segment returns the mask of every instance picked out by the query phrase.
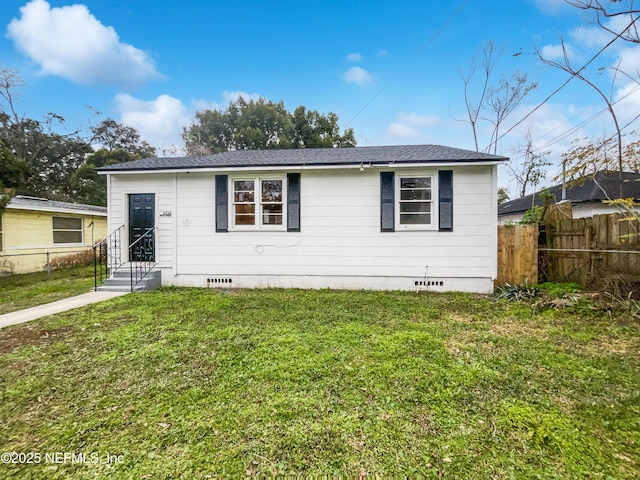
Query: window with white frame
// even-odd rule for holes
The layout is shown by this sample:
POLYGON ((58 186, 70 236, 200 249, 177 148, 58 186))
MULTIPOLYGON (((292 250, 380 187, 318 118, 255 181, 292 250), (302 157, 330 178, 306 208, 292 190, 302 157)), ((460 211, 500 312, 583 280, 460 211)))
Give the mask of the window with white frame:
POLYGON ((411 176, 398 176, 397 185, 397 221, 399 229, 426 229, 433 228, 435 224, 434 196, 435 180, 433 175, 413 175, 411 176))
POLYGON ((255 178, 235 178, 231 180, 232 186, 232 192, 231 213, 233 225, 238 228, 256 229, 260 228, 271 229, 280 229, 285 228, 284 221, 284 183, 283 178, 259 177, 255 178))
POLYGON ((83 244, 83 226, 82 218, 76 217, 52 217, 53 227, 53 244, 83 244))

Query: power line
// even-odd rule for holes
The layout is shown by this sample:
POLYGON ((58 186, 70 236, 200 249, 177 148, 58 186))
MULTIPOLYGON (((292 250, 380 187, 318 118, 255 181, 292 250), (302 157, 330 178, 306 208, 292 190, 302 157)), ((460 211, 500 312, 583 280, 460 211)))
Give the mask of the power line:
POLYGON ((418 51, 412 58, 408 60, 406 64, 399 69, 395 74, 371 99, 347 122, 346 127, 350 126, 353 121, 372 103, 373 103, 378 96, 392 83, 397 79, 401 72, 417 58, 458 15, 466 6, 469 2, 469 0, 465 0, 462 4, 445 22, 428 40, 418 51))
MULTIPOLYGON (((532 150, 534 153, 547 148, 564 139, 569 136, 582 127, 608 111, 608 108, 604 108, 584 120, 577 125, 553 138, 543 145, 532 150)), ((624 95, 611 104, 613 106, 620 102, 640 89, 640 83, 624 95)), ((622 128, 621 131, 625 129, 639 117, 637 116, 622 128)), ((550 131, 542 135, 543 138, 550 131)), ((567 120, 566 124, 571 120, 567 120)), ((575 118, 579 115, 577 115, 572 118, 575 118)))
POLYGON ((499 137, 497 138, 486 147, 487 152, 490 148, 512 131, 545 104, 554 96, 570 83, 570 81, 578 75, 582 71, 588 67, 591 63, 624 34, 627 30, 631 28, 640 17, 636 17, 624 30, 619 33, 609 42, 603 47, 586 63, 578 70, 569 77, 561 86, 556 89, 519 121, 517 122, 499 137))

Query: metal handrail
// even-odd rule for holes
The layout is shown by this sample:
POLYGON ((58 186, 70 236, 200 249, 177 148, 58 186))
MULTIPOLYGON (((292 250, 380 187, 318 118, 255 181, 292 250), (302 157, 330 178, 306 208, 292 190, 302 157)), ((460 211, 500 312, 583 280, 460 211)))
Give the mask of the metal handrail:
POLYGON ((134 289, 154 267, 158 263, 155 261, 154 246, 154 238, 157 227, 153 227, 146 230, 146 232, 137 239, 133 243, 129 245, 130 273, 130 288, 133 293, 134 289))
POLYGON ((96 243, 92 246, 94 253, 94 290, 97 291, 98 283, 98 275, 100 278, 100 283, 124 264, 122 257, 122 234, 125 226, 121 225, 104 239, 96 243))

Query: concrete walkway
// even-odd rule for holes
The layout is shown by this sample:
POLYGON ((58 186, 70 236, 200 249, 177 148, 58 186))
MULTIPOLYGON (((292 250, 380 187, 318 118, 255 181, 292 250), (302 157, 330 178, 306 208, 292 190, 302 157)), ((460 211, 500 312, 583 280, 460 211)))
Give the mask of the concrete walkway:
POLYGON ((90 304, 99 302, 127 294, 128 292, 92 292, 41 305, 23 310, 0 315, 0 328, 25 322, 62 312, 90 304))

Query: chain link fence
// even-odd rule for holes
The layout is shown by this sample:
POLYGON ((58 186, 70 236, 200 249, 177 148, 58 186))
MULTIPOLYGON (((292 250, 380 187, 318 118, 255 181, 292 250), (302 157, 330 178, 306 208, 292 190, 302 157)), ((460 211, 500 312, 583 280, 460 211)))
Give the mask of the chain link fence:
POLYGON ((539 248, 539 282, 575 283, 586 289, 626 298, 630 295, 634 298, 640 299, 640 250, 603 250, 539 248))
POLYGON ((91 265, 94 261, 94 253, 93 248, 85 248, 76 250, 58 251, 52 252, 48 251, 27 253, 11 254, 0 254, 0 276, 6 276, 18 274, 40 272, 50 272, 56 269, 78 266, 91 265))

